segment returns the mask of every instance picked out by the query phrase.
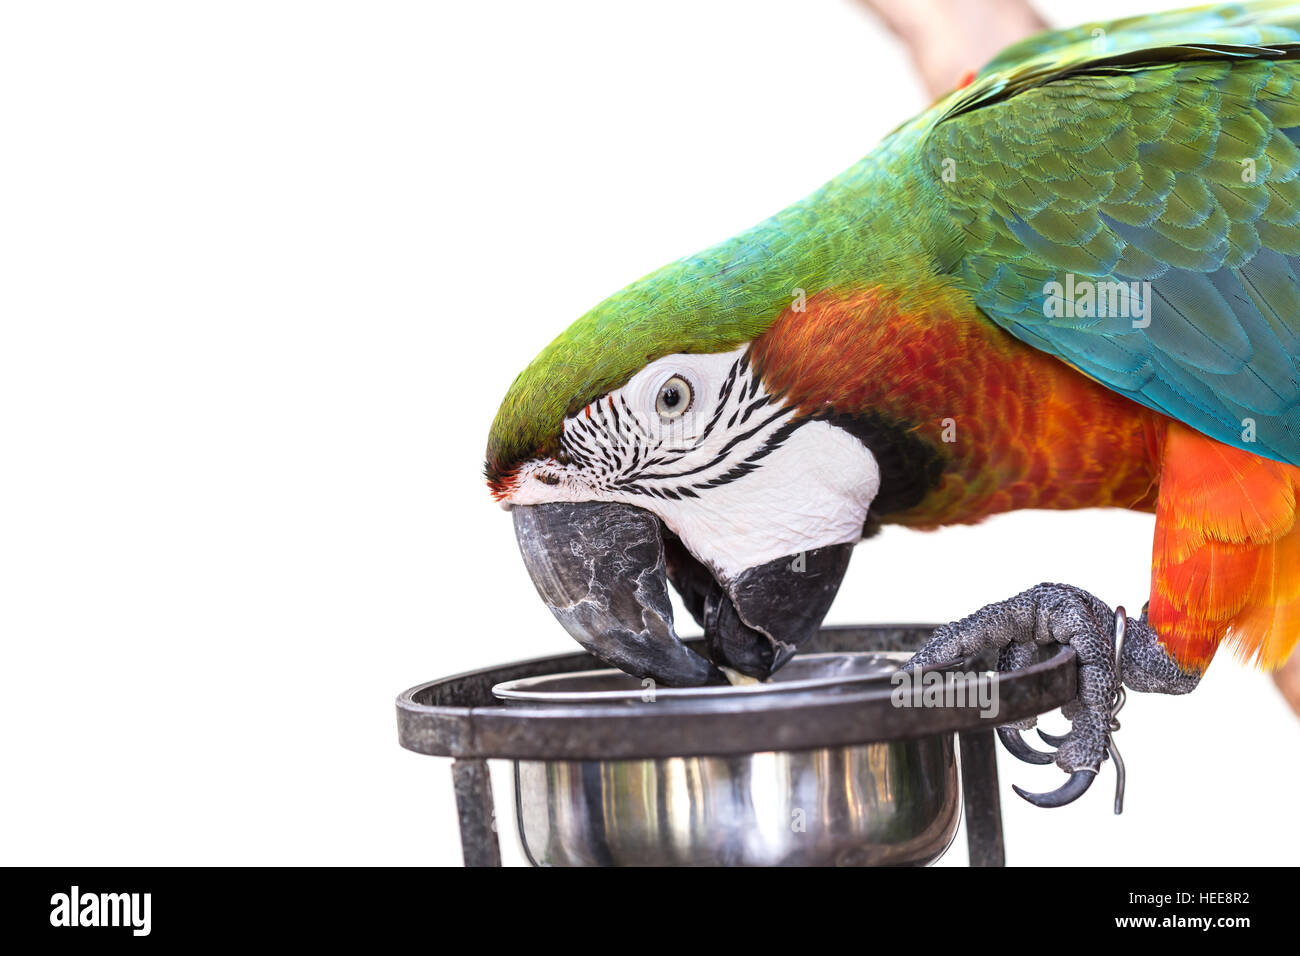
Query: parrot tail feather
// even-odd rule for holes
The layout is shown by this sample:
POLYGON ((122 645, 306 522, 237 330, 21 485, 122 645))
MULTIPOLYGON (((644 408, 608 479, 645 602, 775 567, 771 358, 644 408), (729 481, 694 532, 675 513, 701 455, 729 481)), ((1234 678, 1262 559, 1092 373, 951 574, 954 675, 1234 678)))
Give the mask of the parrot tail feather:
POLYGON ((1238 657, 1272 669, 1286 662, 1300 635, 1300 469, 1222 444, 1173 421, 1165 433, 1157 514, 1149 621, 1173 657, 1184 667, 1203 671, 1225 638, 1238 657))

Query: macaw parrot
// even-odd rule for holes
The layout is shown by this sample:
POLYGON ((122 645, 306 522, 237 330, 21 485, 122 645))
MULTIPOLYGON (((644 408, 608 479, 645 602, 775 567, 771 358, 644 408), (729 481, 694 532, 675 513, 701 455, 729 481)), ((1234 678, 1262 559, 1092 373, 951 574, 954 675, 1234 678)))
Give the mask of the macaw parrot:
POLYGON ((1053 757, 1004 734, 1022 759, 1051 762, 1070 775, 1057 791, 1021 795, 1044 807, 1074 800, 1096 778, 1120 687, 1179 695, 1194 689, 1222 642, 1266 668, 1282 664, 1300 635, 1300 4, 1270 2, 1198 8, 1044 33, 1008 48, 961 87, 894 131, 866 158, 809 196, 737 237, 658 269, 600 303, 549 344, 510 386, 489 433, 485 471, 492 495, 512 512, 520 546, 537 590, 566 629, 598 657, 631 673, 678 686, 773 673, 817 630, 839 587, 852 547, 887 522, 926 530, 1018 509, 1126 508, 1156 513, 1149 604, 1115 653, 1115 611, 1100 599, 1067 584, 1043 584, 938 629, 909 666, 940 666, 997 648, 1000 669, 1025 665, 1039 644, 1066 643, 1077 652, 1079 695, 1053 757), (704 655, 687 648, 674 631, 668 581, 705 631, 704 655))

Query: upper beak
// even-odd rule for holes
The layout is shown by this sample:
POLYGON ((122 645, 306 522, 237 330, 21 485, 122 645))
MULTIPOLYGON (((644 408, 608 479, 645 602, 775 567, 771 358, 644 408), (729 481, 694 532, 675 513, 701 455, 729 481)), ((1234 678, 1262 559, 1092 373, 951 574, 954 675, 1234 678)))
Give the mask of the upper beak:
POLYGON ((658 519, 647 511, 615 503, 579 502, 517 506, 512 509, 517 539, 526 565, 540 596, 570 635, 599 658, 638 677, 650 677, 671 686, 701 685, 723 677, 719 671, 680 641, 673 627, 673 615, 668 592, 663 540, 658 519))
POLYGON ((745 570, 723 586, 670 535, 667 550, 662 522, 650 512, 624 504, 600 502, 562 502, 512 507, 516 534, 526 566, 541 597, 568 632, 597 657, 637 677, 649 677, 668 686, 690 686, 722 681, 721 666, 763 680, 790 659, 799 645, 815 634, 836 593, 848 562, 851 545, 837 545, 793 555, 745 570), (704 627, 710 662, 683 644, 675 632, 667 585, 670 574, 691 612, 704 627))

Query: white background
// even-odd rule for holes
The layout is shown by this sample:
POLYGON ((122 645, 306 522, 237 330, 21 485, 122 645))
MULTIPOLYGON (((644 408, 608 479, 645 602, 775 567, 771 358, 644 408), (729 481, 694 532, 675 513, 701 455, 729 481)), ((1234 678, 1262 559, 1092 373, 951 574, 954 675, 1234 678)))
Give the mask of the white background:
MULTIPOLYGON (((398 749, 392 700, 405 686, 465 669, 573 648, 533 593, 514 546, 510 519, 492 504, 479 475, 489 421, 510 380, 543 344, 595 301, 653 267, 730 235, 798 198, 859 158, 888 130, 926 104, 903 53, 859 7, 848 2, 227 3, 7 3, 0 28, 0 248, 3 339, 0 343, 0 614, 4 614, 0 693, 0 862, 41 864, 459 863, 448 763, 398 749)), ((1060 811, 1035 811, 1009 793, 1010 781, 1046 790, 1060 775, 1001 757, 1009 857, 1015 863, 1294 862, 1300 845, 1294 807, 1300 727, 1268 681, 1224 654, 1196 694, 1184 699, 1131 697, 1120 739, 1131 770, 1127 813, 1110 815, 1110 770, 1082 802, 1060 811)), ((832 621, 948 620, 1042 580, 1066 580, 1136 609, 1146 597, 1152 518, 1121 513, 1021 514, 928 535, 891 529, 858 550, 832 621)), ((1133 12, 1128 0, 1043 4, 1055 23, 1133 12)), ((960 842, 943 862, 965 862, 960 842)))

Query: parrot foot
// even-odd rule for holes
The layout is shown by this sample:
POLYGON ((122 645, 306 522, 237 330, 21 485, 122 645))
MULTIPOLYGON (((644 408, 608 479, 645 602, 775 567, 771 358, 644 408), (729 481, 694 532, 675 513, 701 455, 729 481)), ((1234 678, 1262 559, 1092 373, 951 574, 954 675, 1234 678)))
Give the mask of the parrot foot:
POLYGON ((1051 754, 1030 747, 1019 732, 1035 725, 1035 717, 998 727, 998 736, 1011 754, 1030 764, 1054 763, 1071 777, 1057 790, 1039 794, 1012 787, 1018 795, 1040 807, 1058 807, 1074 801, 1092 785, 1104 759, 1110 758, 1117 770, 1115 813, 1121 813, 1125 781, 1124 765, 1113 738, 1120 725, 1116 717, 1124 702, 1124 683, 1136 690, 1178 694, 1193 690, 1202 675, 1182 670, 1164 649, 1144 618, 1130 622, 1122 607, 1113 611, 1104 602, 1079 588, 1058 584, 1040 584, 1009 600, 994 603, 961 620, 940 627, 904 667, 940 667, 992 648, 998 650, 998 671, 1014 670, 1030 664, 1038 647, 1051 643, 1069 645, 1078 659, 1078 697, 1060 709, 1071 722, 1071 731, 1060 737, 1039 732, 1040 738, 1057 749, 1051 754))

